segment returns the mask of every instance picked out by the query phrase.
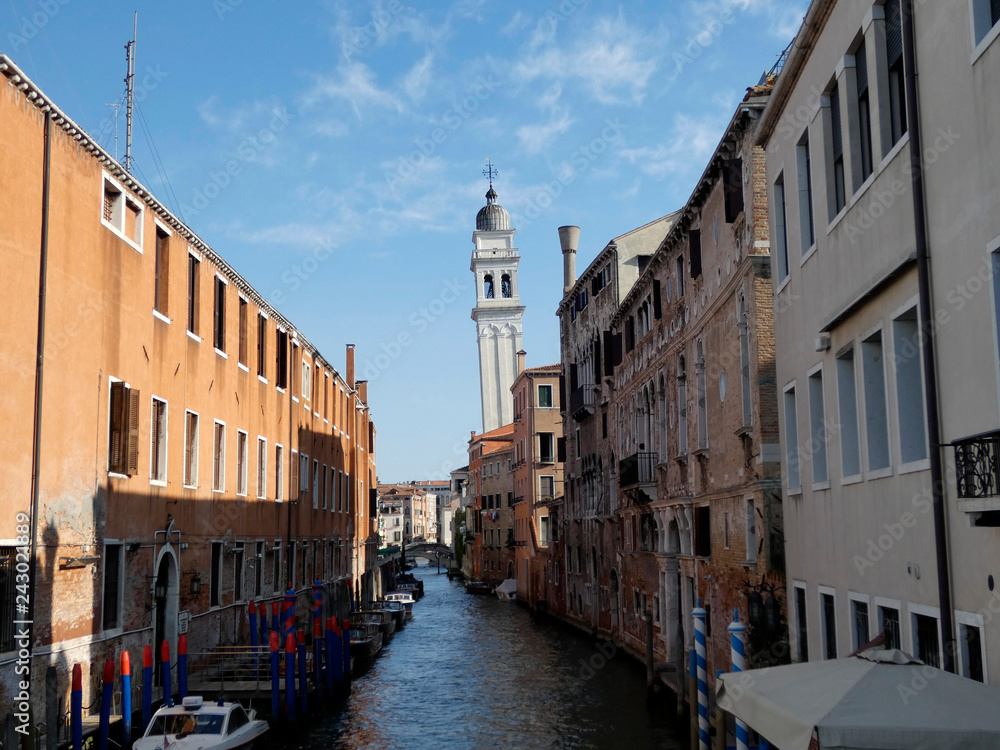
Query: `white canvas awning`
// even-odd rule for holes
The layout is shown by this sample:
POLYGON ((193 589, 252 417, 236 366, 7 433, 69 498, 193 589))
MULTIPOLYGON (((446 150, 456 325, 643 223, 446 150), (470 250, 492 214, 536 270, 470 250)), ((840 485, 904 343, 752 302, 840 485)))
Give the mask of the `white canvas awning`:
POLYGON ((814 731, 823 750, 985 750, 1000 747, 1000 690, 926 665, 896 650, 872 650, 857 657, 797 664, 721 675, 717 698, 722 709, 735 715, 781 750, 808 750, 814 731))

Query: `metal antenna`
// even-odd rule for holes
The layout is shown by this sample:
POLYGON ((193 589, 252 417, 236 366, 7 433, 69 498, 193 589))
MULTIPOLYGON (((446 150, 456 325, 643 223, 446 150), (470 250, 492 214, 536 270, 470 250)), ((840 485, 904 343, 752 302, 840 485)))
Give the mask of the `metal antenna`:
POLYGON ((127 124, 126 141, 126 149, 124 161, 124 167, 127 172, 131 172, 132 164, 132 157, 131 152, 134 94, 135 52, 137 32, 137 10, 134 17, 134 25, 133 40, 127 43, 125 47, 127 58, 127 75, 125 81, 127 88, 126 120, 127 124))
POLYGON ((118 110, 121 106, 120 102, 115 103, 108 103, 106 106, 112 107, 114 111, 114 155, 116 162, 118 158, 117 146, 118 148, 118 110))

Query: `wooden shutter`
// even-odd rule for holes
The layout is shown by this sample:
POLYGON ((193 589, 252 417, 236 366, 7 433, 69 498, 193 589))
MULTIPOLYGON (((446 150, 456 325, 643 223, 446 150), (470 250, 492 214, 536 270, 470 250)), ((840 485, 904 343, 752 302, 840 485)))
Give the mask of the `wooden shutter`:
POLYGON ((723 168, 725 219, 727 223, 733 223, 744 208, 742 176, 742 160, 738 158, 724 162, 723 168))
POLYGON ((578 377, 577 364, 573 362, 570 366, 570 389, 571 393, 576 390, 579 386, 578 381, 578 377))
POLYGON ((613 367, 616 367, 621 364, 623 356, 622 349, 622 335, 619 331, 613 334, 613 344, 612 348, 613 354, 613 367))
MULTIPOLYGON (((689 236, 691 275, 692 279, 697 278, 702 274, 701 232, 701 230, 690 230, 689 236)), ((740 192, 741 198, 741 203, 740 210, 742 210, 742 192, 740 192)))
POLYGON ((123 433, 126 388, 124 382, 112 382, 111 387, 111 398, 109 428, 109 453, 108 468, 109 472, 124 473, 124 456, 123 433))
POLYGON ((653 285, 653 306, 654 318, 658 320, 662 318, 661 284, 660 280, 654 278, 653 285))
POLYGON ((593 364, 594 384, 599 384, 601 381, 602 361, 601 346, 601 338, 599 336, 595 338, 593 346, 593 364))
POLYGON ((134 475, 138 473, 138 432, 139 410, 139 398, 140 394, 137 389, 128 389, 128 395, 127 434, 128 438, 127 451, 127 460, 126 473, 130 475, 134 475))
POLYGON ((294 453, 290 462, 290 468, 291 474, 289 488, 290 500, 297 500, 299 496, 299 455, 294 453))
POLYGON ((560 462, 566 462, 566 441, 565 437, 557 437, 557 460, 560 462))
POLYGON ((606 329, 603 333, 604 376, 609 377, 613 376, 614 364, 614 341, 612 332, 606 329))
POLYGON ((560 372, 558 384, 558 394, 561 410, 565 411, 567 402, 565 394, 566 386, 565 375, 560 372))

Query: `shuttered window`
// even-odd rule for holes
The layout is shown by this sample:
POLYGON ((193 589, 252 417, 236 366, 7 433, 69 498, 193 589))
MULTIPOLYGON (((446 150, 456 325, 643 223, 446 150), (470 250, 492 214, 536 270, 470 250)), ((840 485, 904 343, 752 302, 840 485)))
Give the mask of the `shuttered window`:
POLYGON ((217 350, 225 352, 225 298, 226 282, 220 277, 215 277, 213 344, 217 350))
POLYGON ((167 482, 167 405, 164 401, 154 398, 152 402, 150 430, 151 434, 150 479, 159 482, 167 482))
POLYGON ((702 274, 701 234, 701 230, 690 230, 689 235, 691 274, 691 278, 697 278, 702 274))
POLYGON ((266 378, 266 344, 267 318, 262 314, 258 314, 257 345, 257 373, 259 377, 266 378))
POLYGON ((168 315, 168 276, 169 268, 168 235, 157 227, 155 239, 155 274, 154 309, 164 315, 168 315))
POLYGON ((110 544, 105 546, 103 586, 102 630, 109 630, 121 627, 121 556, 122 546, 118 544, 110 544))
POLYGON ((246 299, 239 297, 239 333, 238 362, 246 367, 248 360, 248 303, 246 299))
POLYGON ((830 206, 830 217, 831 221, 846 205, 846 197, 842 132, 841 111, 839 92, 839 85, 835 84, 829 93, 830 105, 830 134, 833 162, 831 166, 832 186, 832 200, 830 206))
POLYGON ((138 470, 138 437, 139 403, 140 392, 127 386, 124 382, 118 381, 111 384, 109 427, 109 449, 108 472, 133 476, 138 470))
POLYGON ((886 66, 888 73, 888 99, 890 119, 890 143, 887 150, 897 143, 907 131, 903 62, 902 24, 900 0, 888 0, 885 4, 886 58, 886 66))
MULTIPOLYGON (((722 173, 724 182, 725 221, 732 224, 744 210, 743 183, 742 178, 742 159, 736 158, 723 163, 722 173)), ((693 278, 696 275, 692 273, 693 278)))
POLYGON ((288 334, 284 331, 280 330, 276 330, 276 386, 283 389, 287 388, 288 380, 288 334))
POLYGON ((860 143, 860 177, 856 181, 855 189, 869 177, 873 171, 872 154, 871 123, 868 78, 867 52, 865 42, 863 40, 854 53, 856 64, 856 73, 858 96, 858 119, 860 143))
POLYGON ((653 282, 653 309, 654 319, 658 320, 662 319, 662 309, 661 288, 661 284, 660 280, 656 279, 653 282))
POLYGON ((193 255, 189 253, 188 285, 187 330, 193 334, 198 335, 199 304, 200 284, 200 261, 193 255))
POLYGON ((199 431, 199 415, 189 411, 185 415, 185 454, 184 485, 190 487, 197 487, 198 475, 199 431))

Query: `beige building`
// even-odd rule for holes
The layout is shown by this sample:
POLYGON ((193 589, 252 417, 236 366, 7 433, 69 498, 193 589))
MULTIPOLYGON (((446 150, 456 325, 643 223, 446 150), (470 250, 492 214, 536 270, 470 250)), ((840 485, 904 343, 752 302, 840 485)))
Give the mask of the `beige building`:
POLYGON ((799 660, 845 656, 877 634, 930 664, 945 666, 951 654, 960 675, 999 684, 1000 644, 994 583, 1000 486, 995 459, 1000 413, 995 275, 1000 239, 1000 97, 995 83, 1000 77, 1000 6, 989 0, 931 3, 814 0, 764 114, 760 142, 766 149, 770 202, 779 403, 781 414, 789 607, 794 657, 799 660), (915 45, 906 43, 909 20, 915 45))
MULTIPOLYGON (((297 592, 300 623, 312 612, 312 584, 319 579, 330 615, 346 612, 349 591, 369 593, 375 556, 372 498, 376 433, 367 404, 367 384, 354 381, 354 349, 348 346, 346 372, 340 373, 301 332, 63 113, 5 56, 0 55, 0 176, 11 212, 0 228, 0 245, 6 297, 0 319, 3 341, 0 369, 8 385, 0 399, 0 475, 4 476, 0 546, 4 587, 12 587, 18 547, 26 546, 31 567, 29 619, 33 619, 31 692, 41 700, 46 666, 57 666, 62 704, 69 705, 69 671, 76 662, 84 667, 84 705, 92 705, 104 660, 129 649, 133 666, 141 663, 142 647, 167 641, 174 656, 179 634, 186 631, 191 653, 247 642, 247 603, 273 600, 290 587, 297 592)), ((15 599, 4 590, 0 648, 0 696, 8 702, 16 693, 15 599)))

